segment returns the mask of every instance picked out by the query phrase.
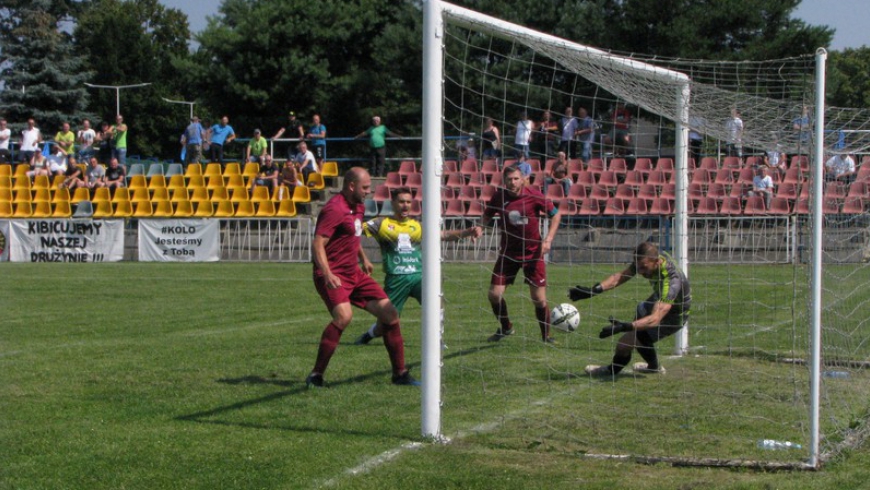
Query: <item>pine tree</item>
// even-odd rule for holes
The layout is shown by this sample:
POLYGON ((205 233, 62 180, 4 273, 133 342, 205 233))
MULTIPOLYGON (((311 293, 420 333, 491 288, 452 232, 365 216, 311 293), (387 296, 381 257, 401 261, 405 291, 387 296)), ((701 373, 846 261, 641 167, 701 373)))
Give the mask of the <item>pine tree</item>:
POLYGON ((84 112, 88 102, 88 95, 83 84, 91 75, 83 70, 84 59, 74 52, 70 36, 61 30, 62 23, 68 20, 64 2, 45 0, 31 0, 22 2, 8 2, 0 31, 0 50, 3 54, 3 62, 0 66, 0 76, 5 88, 0 93, 0 107, 13 130, 22 129, 27 119, 33 117, 47 138, 51 137, 64 121, 76 123, 88 115, 84 112))

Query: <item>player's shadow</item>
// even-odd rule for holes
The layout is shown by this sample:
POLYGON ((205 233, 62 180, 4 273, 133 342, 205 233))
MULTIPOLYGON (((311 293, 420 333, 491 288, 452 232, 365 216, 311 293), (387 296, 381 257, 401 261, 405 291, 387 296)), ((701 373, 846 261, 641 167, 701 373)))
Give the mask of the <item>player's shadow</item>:
MULTIPOLYGON (((275 430, 322 432, 323 427, 309 428, 288 426, 284 427, 277 427, 273 425, 223 420, 219 416, 236 412, 251 407, 276 401, 287 397, 320 390, 308 388, 303 380, 295 381, 280 379, 274 373, 266 377, 258 375, 248 375, 236 378, 221 378, 216 382, 231 385, 272 385, 291 388, 263 396, 185 415, 176 416, 174 420, 207 424, 275 430)), ((387 378, 392 372, 386 370, 381 370, 336 381, 329 381, 325 390, 329 390, 370 380, 387 378)), ((443 360, 471 355, 495 347, 495 345, 488 345, 458 351, 442 356, 443 360)), ((362 435, 372 435, 356 431, 342 430, 343 433, 362 435)), ((408 363, 408 368, 420 367, 420 362, 408 363)))

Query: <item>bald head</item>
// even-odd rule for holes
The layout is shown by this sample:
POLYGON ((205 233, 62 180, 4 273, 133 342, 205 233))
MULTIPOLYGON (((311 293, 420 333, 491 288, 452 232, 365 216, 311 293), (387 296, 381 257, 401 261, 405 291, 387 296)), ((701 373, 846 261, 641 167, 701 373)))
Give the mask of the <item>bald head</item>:
POLYGON ((342 191, 348 201, 354 203, 363 203, 369 192, 371 187, 371 178, 367 170, 361 167, 353 167, 344 174, 344 179, 342 191))

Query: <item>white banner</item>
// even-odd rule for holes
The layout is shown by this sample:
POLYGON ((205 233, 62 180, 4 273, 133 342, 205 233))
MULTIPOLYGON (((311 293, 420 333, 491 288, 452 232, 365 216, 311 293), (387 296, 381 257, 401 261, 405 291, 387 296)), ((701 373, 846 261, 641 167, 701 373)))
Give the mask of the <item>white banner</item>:
POLYGON ((9 260, 15 262, 114 262, 123 260, 124 250, 124 220, 9 220, 10 237, 9 242, 9 260))
POLYGON ((9 247, 10 243, 9 228, 9 221, 0 220, 0 262, 4 262, 9 260, 9 247))
POLYGON ((138 244, 139 252, 139 261, 180 262, 211 262, 220 260, 220 247, 219 220, 191 219, 184 220, 139 220, 138 244))

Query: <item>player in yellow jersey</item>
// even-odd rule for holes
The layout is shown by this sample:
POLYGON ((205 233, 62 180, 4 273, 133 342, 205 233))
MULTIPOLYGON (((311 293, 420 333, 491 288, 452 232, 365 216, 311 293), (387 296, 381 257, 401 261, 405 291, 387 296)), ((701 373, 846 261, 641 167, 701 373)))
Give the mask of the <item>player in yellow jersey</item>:
MULTIPOLYGON (((393 304, 401 314, 404 305, 408 298, 413 297, 420 303, 422 299, 422 225, 416 220, 410 217, 412 206, 412 193, 409 187, 401 187, 394 190, 391 199, 394 213, 391 217, 371 219, 363 224, 363 231, 366 236, 375 238, 381 248, 383 265, 386 275, 384 289, 393 304)), ((468 237, 477 238, 482 234, 479 227, 461 229, 447 230, 441 231, 441 239, 447 241, 455 241, 468 237)), ((372 339, 381 335, 377 322, 356 340, 357 345, 369 343, 372 339)))

